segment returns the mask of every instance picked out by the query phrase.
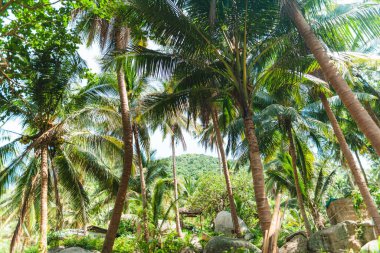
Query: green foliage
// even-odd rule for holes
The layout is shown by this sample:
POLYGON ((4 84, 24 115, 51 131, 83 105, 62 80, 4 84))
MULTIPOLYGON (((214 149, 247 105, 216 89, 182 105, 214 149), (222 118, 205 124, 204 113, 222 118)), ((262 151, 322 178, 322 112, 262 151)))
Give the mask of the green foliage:
MULTIPOLYGON (((202 210, 204 215, 210 220, 214 219, 217 213, 223 210, 229 210, 229 205, 227 193, 225 189, 225 180, 223 175, 213 172, 209 172, 204 174, 198 181, 197 188, 193 195, 189 198, 188 205, 193 209, 198 209, 202 210)), ((244 220, 249 227, 255 227, 258 221, 256 215, 256 205, 255 205, 253 189, 251 182, 250 174, 242 171, 231 175, 231 179, 232 183, 234 196, 238 214, 239 217, 244 220)))
POLYGON ((96 250, 101 251, 104 239, 102 238, 92 238, 87 236, 85 237, 72 236, 67 238, 65 238, 61 243, 60 241, 60 245, 67 247, 80 247, 89 250, 96 250))
POLYGON ((190 247, 191 249, 192 245, 190 243, 190 241, 191 235, 185 235, 185 238, 179 238, 176 233, 173 232, 165 236, 165 238, 163 242, 159 248, 154 251, 156 253, 164 253, 175 252, 179 252, 185 248, 190 247))
POLYGON ((122 219, 120 222, 118 230, 118 234, 121 236, 125 236, 129 234, 132 234, 136 232, 136 226, 135 222, 130 219, 122 219))
POLYGON ((38 246, 32 246, 26 249, 25 250, 24 252, 27 253, 39 253, 39 249, 38 246))
MULTIPOLYGON (((186 154, 184 155, 180 155, 176 157, 176 161, 177 171, 178 175, 183 178, 192 178, 196 180, 205 174, 211 171, 215 172, 219 170, 219 163, 217 158, 205 155, 197 154, 186 154)), ((167 161, 171 165, 171 158, 165 158, 161 160, 167 161)), ((171 171, 168 171, 169 175, 171 174, 171 171)), ((167 170, 171 170, 170 166, 167 170)))

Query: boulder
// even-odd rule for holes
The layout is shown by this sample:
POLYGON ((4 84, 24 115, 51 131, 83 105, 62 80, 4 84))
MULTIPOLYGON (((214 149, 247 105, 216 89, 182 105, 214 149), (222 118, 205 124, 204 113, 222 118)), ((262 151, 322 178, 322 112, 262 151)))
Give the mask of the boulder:
POLYGON ((355 252, 359 252, 362 246, 369 241, 375 239, 374 228, 372 224, 366 223, 357 223, 353 221, 344 221, 328 228, 317 232, 312 235, 309 239, 308 244, 308 248, 309 252, 315 253, 323 251, 324 252, 337 253, 346 252, 352 250, 355 252))
POLYGON ((378 240, 374 240, 367 243, 362 247, 360 252, 363 253, 380 253, 380 239, 378 240))
POLYGON ((203 252, 204 253, 216 253, 233 252, 237 251, 239 249, 245 249, 251 252, 257 253, 261 253, 261 250, 249 242, 243 240, 230 238, 218 236, 219 237, 214 237, 207 243, 203 252))
POLYGON ((194 251, 199 252, 203 251, 202 250, 202 246, 200 242, 200 240, 198 236, 194 235, 190 240, 190 243, 194 249, 194 251))
POLYGON ((63 246, 58 246, 60 247, 50 249, 49 248, 48 253, 56 253, 60 252, 66 248, 63 246))
MULTIPOLYGON (((217 215, 214 221, 214 231, 218 233, 222 233, 226 235, 231 235, 234 228, 232 220, 231 213, 226 211, 222 211, 217 214, 217 215)), ((243 220, 238 217, 238 219, 241 231, 242 234, 246 234, 249 230, 247 226, 244 222, 243 220)))
POLYGON ((307 244, 308 242, 307 237, 305 232, 301 231, 302 232, 298 232, 290 236, 286 239, 286 243, 279 249, 279 253, 303 253, 307 252, 307 244))
POLYGON ((59 252, 62 253, 92 253, 92 251, 86 250, 82 248, 78 247, 69 247, 71 248, 67 248, 59 252))
POLYGON ((162 221, 164 220, 158 220, 158 225, 160 228, 160 232, 164 234, 167 233, 172 232, 170 231, 175 231, 176 229, 176 223, 173 221, 168 220, 162 221))
POLYGON ((327 204, 326 207, 326 211, 329 218, 331 225, 335 225, 342 222, 350 220, 351 221, 359 221, 359 217, 356 214, 353 204, 352 200, 349 198, 342 198, 340 199, 330 199, 327 204))
POLYGON ((179 252, 182 253, 197 253, 192 249, 193 248, 187 247, 183 249, 179 252))

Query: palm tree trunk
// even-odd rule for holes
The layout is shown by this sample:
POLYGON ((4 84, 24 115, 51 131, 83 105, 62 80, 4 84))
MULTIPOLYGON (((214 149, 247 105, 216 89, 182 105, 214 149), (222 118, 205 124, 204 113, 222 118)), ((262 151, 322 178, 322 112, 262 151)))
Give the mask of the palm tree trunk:
POLYGON ((298 31, 305 41, 306 44, 311 51, 321 67, 324 74, 333 87, 359 128, 371 143, 379 156, 380 154, 380 129, 376 124, 368 113, 363 107, 348 85, 347 83, 339 73, 337 69, 331 61, 322 44, 316 36, 308 23, 303 16, 294 0, 287 0, 286 3, 287 4, 286 8, 290 17, 293 21, 298 31))
POLYGON ((87 217, 86 208, 83 198, 81 198, 81 205, 82 213, 83 227, 82 227, 84 235, 87 236, 87 217))
POLYGON ((364 105, 365 108, 371 117, 378 127, 380 127, 380 121, 377 116, 375 112, 373 110, 370 104, 368 103, 370 102, 365 102, 364 105))
POLYGON ((56 171, 54 167, 53 169, 53 179, 55 196, 56 208, 56 231, 58 231, 62 229, 63 225, 63 209, 59 193, 58 184, 58 176, 56 171))
POLYGON ((281 202, 281 192, 277 192, 279 193, 276 193, 275 202, 272 219, 271 226, 269 232, 264 239, 263 247, 262 252, 265 253, 277 253, 278 251, 277 240, 279 232, 281 225, 279 224, 280 222, 281 216, 280 212, 281 202), (273 238, 273 240, 270 239, 273 238))
POLYGON ((35 175, 32 179, 30 188, 24 193, 23 201, 22 205, 19 219, 12 237, 10 245, 10 253, 12 253, 16 252, 16 247, 20 237, 21 233, 21 227, 25 219, 25 218, 29 204, 29 199, 32 197, 36 183, 37 179, 37 175, 35 175))
POLYGON ((360 191, 367 209, 368 214, 373 220, 375 225, 375 229, 378 236, 380 233, 380 215, 377 209, 376 205, 371 196, 362 174, 355 161, 340 127, 332 110, 331 109, 326 97, 324 94, 320 94, 321 101, 333 128, 334 132, 336 136, 341 149, 346 160, 357 185, 360 191))
POLYGON ((255 129, 251 111, 247 109, 247 112, 244 118, 244 126, 245 136, 247 140, 248 144, 249 151, 250 169, 252 174, 255 198, 257 204, 257 208, 259 219, 261 229, 264 235, 269 232, 270 227, 271 223, 271 213, 267 197, 265 191, 265 185, 263 168, 261 160, 259 148, 257 138, 255 133, 255 129))
POLYGON ((292 159, 292 165, 295 183, 297 198, 298 205, 300 209, 302 217, 303 218, 306 230, 307 236, 310 237, 312 233, 311 227, 309 222, 307 216, 304 204, 301 190, 299 180, 297 168, 297 162, 296 149, 294 144, 292 130, 291 124, 290 121, 287 125, 287 132, 289 140, 289 153, 292 159))
POLYGON ((173 133, 171 137, 172 155, 172 163, 173 177, 174 191, 175 211, 176 227, 176 231, 179 237, 183 237, 182 231, 181 229, 179 212, 178 197, 178 186, 177 177, 176 166, 175 143, 175 138, 173 133))
POLYGON ((133 150, 132 131, 127 93, 125 79, 124 70, 120 67, 117 72, 118 86, 121 106, 121 110, 123 133, 124 154, 123 161, 123 170, 115 203, 112 215, 107 232, 103 246, 102 253, 111 253, 121 218, 125 201, 130 177, 131 173, 133 154, 133 150))
POLYGON ((368 187, 368 179, 366 173, 362 164, 358 153, 356 149, 355 151, 355 155, 359 164, 359 166, 362 172, 364 178, 367 185, 368 187))
POLYGON ((46 144, 44 144, 41 148, 41 163, 40 167, 41 187, 41 194, 40 192, 41 198, 41 205, 40 209, 41 214, 40 221, 40 233, 39 248, 39 252, 44 253, 48 252, 47 251, 47 243, 48 209, 48 148, 46 144))
POLYGON ((217 148, 219 151, 225 179, 226 182, 227 192, 229 200, 231 212, 231 217, 233 222, 234 228, 234 233, 236 233, 239 237, 241 234, 240 227, 238 219, 238 217, 234 200, 233 195, 232 186, 231 182, 228 168, 227 161, 223 145, 223 141, 219 127, 217 115, 215 108, 213 108, 211 113, 212 113, 213 126, 215 131, 217 144, 217 148))
POLYGON ((218 162, 220 173, 221 174, 223 174, 223 168, 222 163, 221 156, 218 145, 216 147, 218 158, 218 162))
POLYGON ((138 130, 136 126, 133 127, 134 135, 135 145, 138 161, 139 170, 140 176, 141 194, 142 196, 143 214, 144 238, 147 244, 149 241, 149 231, 148 226, 147 201, 146 186, 145 179, 141 157, 141 152, 138 137, 138 130))
POLYGON ((323 219, 319 211, 317 206, 315 204, 311 204, 310 206, 311 214, 312 216, 317 229, 319 230, 323 230, 325 228, 323 219))

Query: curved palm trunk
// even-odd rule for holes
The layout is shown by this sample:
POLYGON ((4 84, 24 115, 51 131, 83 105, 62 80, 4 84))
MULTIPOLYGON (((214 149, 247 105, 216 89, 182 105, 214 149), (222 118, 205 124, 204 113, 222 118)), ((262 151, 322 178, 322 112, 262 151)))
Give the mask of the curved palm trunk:
POLYGON ((255 129, 251 111, 247 110, 247 114, 244 118, 244 130, 246 139, 247 139, 249 151, 250 168, 252 175, 254 188, 255 198, 257 204, 257 208, 259 219, 261 229, 264 235, 269 232, 270 227, 271 223, 271 213, 270 208, 267 197, 265 191, 265 185, 263 168, 261 160, 259 148, 257 138, 255 133, 255 129))
POLYGON ((367 212, 373 220, 375 225, 377 235, 380 235, 380 215, 378 211, 375 203, 370 194, 369 190, 361 172, 357 165, 344 136, 340 127, 332 110, 331 109, 326 97, 324 94, 319 94, 324 108, 330 121, 339 144, 345 158, 348 164, 352 174, 363 198, 365 204, 367 208, 367 212))
POLYGON ((179 212, 178 197, 178 188, 177 175, 176 168, 175 149, 175 139, 174 135, 171 136, 172 156, 172 163, 173 177, 174 191, 175 211, 176 227, 176 231, 179 237, 183 237, 182 231, 181 229, 179 212))
POLYGON ((323 72, 333 87, 359 128, 371 143, 379 156, 380 154, 380 129, 373 120, 367 111, 363 107, 337 69, 331 61, 322 44, 318 39, 309 25, 303 16, 294 0, 286 0, 286 8, 290 17, 293 21, 299 33, 304 39, 306 44, 311 51, 321 67, 323 72))
POLYGON ((292 131, 291 127, 291 123, 290 122, 287 126, 287 132, 289 140, 289 153, 291 157, 292 161, 292 166, 294 177, 296 190, 297 198, 298 205, 300 209, 302 217, 304 221, 305 226, 307 235, 309 238, 312 233, 311 227, 307 217, 304 204, 301 190, 299 180, 296 161, 297 161, 296 151, 293 139, 292 131))
POLYGON ((138 161, 139 170, 140 176, 141 194, 142 196, 143 214, 144 240, 148 243, 149 241, 149 231, 148 227, 147 200, 146 187, 145 180, 141 158, 141 152, 138 137, 138 130, 136 126, 133 127, 134 135, 135 145, 138 161))
POLYGON ((40 231, 39 248, 39 252, 44 253, 48 252, 47 251, 47 240, 48 206, 48 148, 46 144, 44 144, 41 148, 41 165, 40 169, 41 187, 41 194, 40 192, 41 198, 41 205, 40 209, 41 214, 40 221, 40 231))
POLYGON ((125 76, 122 67, 117 72, 118 86, 121 106, 121 110, 123 133, 124 154, 123 157, 123 170, 119 187, 115 202, 114 208, 105 239, 103 246, 102 253, 111 253, 116 236, 126 198, 127 191, 131 173, 133 154, 132 129, 131 125, 130 116, 129 106, 125 80, 125 76))
POLYGON ((227 192, 229 200, 231 212, 231 217, 233 222, 234 228, 234 233, 236 233, 239 237, 241 234, 240 227, 238 219, 238 217, 234 200, 233 195, 232 186, 231 182, 228 168, 227 161, 223 145, 223 140, 220 131, 218 122, 217 113, 215 109, 212 109, 212 114, 213 126, 215 131, 217 144, 220 155, 221 162, 225 179, 226 183, 227 192))
POLYGON ((53 170, 53 179, 55 196, 56 210, 56 231, 58 231, 62 229, 63 225, 63 209, 62 204, 59 193, 58 184, 58 176, 56 171, 54 167, 53 170))
POLYGON ((10 245, 10 253, 12 253, 16 252, 16 247, 18 243, 21 233, 21 227, 25 219, 25 218, 29 204, 29 200, 33 194, 37 179, 37 175, 35 175, 32 180, 30 188, 25 192, 22 205, 19 219, 12 237, 10 245))

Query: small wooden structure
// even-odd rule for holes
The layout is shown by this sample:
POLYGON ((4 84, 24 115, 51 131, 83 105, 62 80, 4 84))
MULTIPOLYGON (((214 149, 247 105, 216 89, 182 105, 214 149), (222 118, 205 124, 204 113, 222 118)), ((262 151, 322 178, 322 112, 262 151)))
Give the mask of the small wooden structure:
POLYGON ((336 199, 330 200, 326 207, 326 211, 330 221, 331 225, 335 225, 341 222, 349 220, 352 221, 359 221, 359 219, 356 213, 352 202, 351 199, 347 198, 342 198, 340 199, 336 199))
POLYGON ((107 229, 96 226, 90 225, 90 227, 89 225, 87 229, 90 233, 91 232, 102 234, 106 234, 107 233, 107 229))
POLYGON ((193 210, 185 208, 179 208, 179 212, 181 219, 180 218, 181 226, 182 227, 184 227, 183 218, 187 217, 191 217, 193 218, 199 216, 200 218, 200 225, 202 230, 202 210, 199 209, 193 210))

